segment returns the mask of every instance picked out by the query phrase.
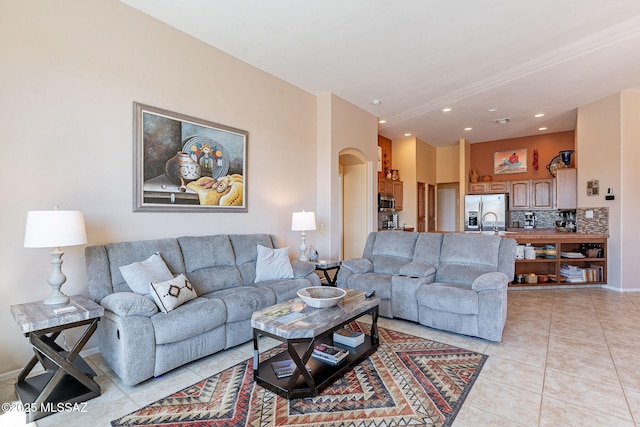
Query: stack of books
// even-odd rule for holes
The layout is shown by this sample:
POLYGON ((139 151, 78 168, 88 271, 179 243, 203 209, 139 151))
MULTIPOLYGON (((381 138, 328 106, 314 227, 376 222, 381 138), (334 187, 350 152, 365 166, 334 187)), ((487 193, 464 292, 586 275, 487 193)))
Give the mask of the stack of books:
POLYGON ((332 365, 337 365, 345 358, 349 355, 348 351, 344 349, 326 344, 319 344, 314 347, 312 358, 325 362, 332 365))
MULTIPOLYGON (((297 367, 291 358, 285 360, 272 362, 271 364, 275 374, 278 379, 287 377, 292 376, 297 367)), ((310 371, 309 367, 306 369, 310 371)))
POLYGON ((334 343, 339 343, 351 347, 356 347, 364 343, 364 339, 365 337, 363 333, 351 330, 352 329, 341 328, 333 333, 333 339, 334 343))
POLYGON ((580 268, 574 265, 565 264, 561 264, 561 269, 560 271, 561 275, 566 276, 566 281, 569 283, 578 283, 586 281, 580 268))

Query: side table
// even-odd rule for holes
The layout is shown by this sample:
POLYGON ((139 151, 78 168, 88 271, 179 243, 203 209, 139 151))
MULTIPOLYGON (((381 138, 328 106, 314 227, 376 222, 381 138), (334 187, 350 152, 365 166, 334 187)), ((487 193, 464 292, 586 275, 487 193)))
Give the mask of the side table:
POLYGON ((92 379, 97 375, 79 355, 82 349, 96 329, 104 310, 101 306, 84 296, 72 296, 67 307, 76 307, 74 311, 56 314, 55 310, 61 307, 43 305, 41 301, 15 305, 9 307, 14 319, 33 347, 35 354, 19 374, 15 387, 16 393, 24 406, 29 409, 26 413, 26 422, 31 422, 54 413, 61 404, 75 404, 99 396, 101 391, 99 385, 92 379), (54 341, 63 330, 88 325, 82 336, 71 350, 67 351, 54 341), (45 373, 26 378, 39 362, 43 366, 45 373))
POLYGON ((341 261, 328 261, 323 263, 317 262, 315 264, 315 270, 322 271, 327 282, 328 286, 336 287, 337 275, 339 270, 341 266, 341 261), (336 270, 332 278, 328 272, 331 270, 336 270))

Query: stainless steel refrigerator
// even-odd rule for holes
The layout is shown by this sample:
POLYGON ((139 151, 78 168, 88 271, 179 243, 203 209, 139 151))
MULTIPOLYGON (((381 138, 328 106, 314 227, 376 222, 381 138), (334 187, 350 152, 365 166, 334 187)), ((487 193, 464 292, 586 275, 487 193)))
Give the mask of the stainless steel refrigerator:
POLYGON ((482 224, 482 231, 489 231, 493 230, 494 224, 497 224, 498 230, 505 231, 508 219, 508 194, 484 194, 480 195, 465 195, 465 231, 481 231, 482 224))

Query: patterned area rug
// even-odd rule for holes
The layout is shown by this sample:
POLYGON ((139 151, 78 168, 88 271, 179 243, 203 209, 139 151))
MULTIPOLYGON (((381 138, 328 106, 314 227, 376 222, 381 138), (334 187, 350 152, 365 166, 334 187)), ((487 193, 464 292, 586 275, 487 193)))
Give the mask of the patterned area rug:
MULTIPOLYGON (((451 425, 478 375, 487 357, 482 354, 379 327, 380 345, 377 351, 325 389, 317 397, 288 400, 254 384, 252 359, 247 360, 112 422, 112 427, 125 426, 201 427, 236 426, 267 427, 290 426, 320 427, 343 426, 447 426, 451 425)), ((350 328, 368 332, 369 324, 353 322, 350 328)), ((261 360, 284 350, 281 346, 261 354, 261 360)))

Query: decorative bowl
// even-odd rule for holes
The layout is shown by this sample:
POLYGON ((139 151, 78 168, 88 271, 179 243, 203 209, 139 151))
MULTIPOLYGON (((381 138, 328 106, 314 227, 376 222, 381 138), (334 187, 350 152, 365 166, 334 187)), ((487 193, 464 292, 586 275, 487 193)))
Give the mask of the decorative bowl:
POLYGON ((297 295, 308 305, 315 308, 324 308, 333 306, 339 303, 343 299, 346 294, 346 291, 340 288, 321 286, 314 286, 301 289, 297 291, 297 295))

